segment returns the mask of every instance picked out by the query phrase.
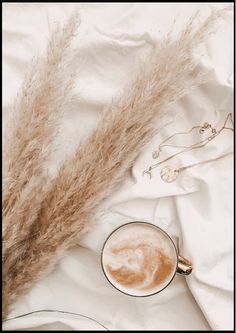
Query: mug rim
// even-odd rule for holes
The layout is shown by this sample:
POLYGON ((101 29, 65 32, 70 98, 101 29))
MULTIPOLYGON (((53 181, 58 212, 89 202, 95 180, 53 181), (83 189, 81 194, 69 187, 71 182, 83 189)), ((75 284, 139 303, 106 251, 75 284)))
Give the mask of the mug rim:
POLYGON ((158 226, 150 222, 140 221, 132 221, 121 225, 113 230, 107 237, 104 242, 101 252, 101 264, 103 272, 107 280, 115 289, 124 294, 128 296, 135 297, 149 297, 155 295, 159 293, 168 287, 173 280, 177 272, 178 264, 179 261, 178 256, 178 251, 176 246, 174 242, 167 232, 158 226), (110 237, 117 231, 123 227, 124 227, 131 224, 145 224, 149 225, 158 229, 166 235, 169 240, 170 240, 174 247, 176 255, 176 265, 175 270, 172 277, 168 283, 163 288, 158 291, 145 295, 134 295, 123 291, 117 287, 111 282, 106 273, 104 268, 103 259, 104 249, 110 237))

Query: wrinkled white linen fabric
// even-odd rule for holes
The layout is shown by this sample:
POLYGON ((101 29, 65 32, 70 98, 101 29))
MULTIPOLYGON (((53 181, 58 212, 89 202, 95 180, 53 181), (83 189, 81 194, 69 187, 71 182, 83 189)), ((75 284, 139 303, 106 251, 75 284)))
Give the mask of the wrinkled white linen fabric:
MULTIPOLYGON (((221 24, 216 33, 211 35, 200 61, 202 65, 209 68, 211 80, 194 91, 175 105, 169 113, 168 125, 160 130, 158 134, 140 155, 133 168, 132 175, 113 196, 109 198, 102 210, 99 221, 79 246, 65 254, 51 274, 36 284, 30 292, 21 297, 10 314, 11 318, 34 311, 51 309, 76 313, 93 318, 86 321, 84 317, 63 313, 41 312, 5 322, 3 330, 18 330, 27 329, 54 330, 104 329, 101 324, 110 330, 216 330, 233 328, 233 160, 231 155, 219 160, 183 171, 174 183, 164 183, 159 176, 160 167, 154 169, 152 178, 142 175, 143 171, 153 164, 152 153, 164 139, 176 132, 187 131, 193 126, 209 122, 219 130, 227 116, 233 109, 233 23, 232 16, 221 24), (100 253, 106 237, 119 225, 134 220, 148 221, 159 226, 169 233, 175 240, 179 239, 180 252, 194 262, 194 272, 187 277, 176 275, 169 287, 159 294, 145 298, 133 298, 120 293, 109 284, 103 274, 100 263, 100 253)), ((118 95, 134 73, 136 64, 143 61, 146 55, 171 28, 176 18, 174 31, 179 31, 192 14, 200 8, 200 21, 210 13, 211 4, 204 3, 42 3, 4 3, 3 8, 3 111, 9 112, 17 91, 22 81, 27 64, 31 57, 45 49, 49 34, 54 29, 56 21, 63 22, 74 10, 79 10, 82 23, 74 42, 75 50, 74 68, 81 67, 78 83, 75 90, 80 96, 66 111, 58 139, 59 147, 53 156, 50 169, 53 173, 61 161, 78 146, 80 139, 96 125, 98 115, 114 96, 118 95)), ((166 164, 184 166, 219 156, 233 150, 233 135, 231 130, 225 130, 205 147, 182 154, 166 164)), ((187 140, 199 138, 196 133, 191 133, 187 140)), ((183 138, 178 136, 174 142, 181 145, 183 138)), ((163 151, 163 157, 168 156, 169 150, 163 151)), ((213 6, 226 6, 222 3, 213 6)))

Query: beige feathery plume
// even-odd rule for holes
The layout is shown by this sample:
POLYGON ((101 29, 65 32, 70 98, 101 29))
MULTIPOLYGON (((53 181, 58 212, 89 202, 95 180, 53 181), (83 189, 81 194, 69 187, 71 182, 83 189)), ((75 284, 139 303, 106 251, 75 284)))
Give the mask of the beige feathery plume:
POLYGON ((188 24, 177 40, 173 41, 170 37, 162 41, 152 58, 119 100, 107 109, 96 129, 81 145, 74 156, 61 166, 57 176, 50 185, 42 203, 40 214, 31 228, 32 237, 27 242, 27 246, 23 254, 19 255, 14 266, 8 267, 3 276, 4 284, 4 291, 3 304, 6 315, 10 307, 22 293, 28 290, 35 282, 40 277, 51 268, 58 259, 59 254, 74 244, 75 239, 81 238, 89 229, 101 204, 123 179, 126 172, 132 166, 140 151, 156 132, 156 120, 174 103, 202 81, 203 74, 192 54, 193 49, 203 42, 211 30, 212 25, 223 15, 225 11, 214 11, 198 30, 194 30, 192 19, 188 24))
POLYGON ((4 164, 3 173, 4 188, 3 195, 3 216, 4 220, 3 231, 3 245, 4 269, 8 265, 13 265, 17 257, 24 247, 25 239, 30 237, 30 227, 37 217, 48 185, 48 181, 44 165, 50 153, 51 143, 57 131, 57 124, 62 114, 64 105, 70 96, 75 77, 75 72, 70 66, 71 50, 70 45, 80 21, 76 13, 63 28, 57 27, 49 42, 46 57, 33 61, 23 84, 12 111, 5 121, 4 152, 3 160, 4 164))

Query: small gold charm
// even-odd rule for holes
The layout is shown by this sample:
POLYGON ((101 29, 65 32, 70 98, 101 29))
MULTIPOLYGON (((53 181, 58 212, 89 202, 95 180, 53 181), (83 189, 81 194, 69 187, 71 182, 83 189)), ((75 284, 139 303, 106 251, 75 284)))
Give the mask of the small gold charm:
POLYGON ((180 170, 178 168, 170 166, 167 166, 165 167, 161 170, 160 175, 163 181, 166 182, 170 183, 176 180, 179 174, 180 170))
POLYGON ((148 172, 148 170, 144 170, 143 172, 143 176, 146 174, 148 174, 151 180, 152 176, 150 169, 148 172))
POLYGON ((152 155, 153 159, 157 159, 159 157, 160 153, 160 149, 156 150, 158 151, 154 151, 152 155))

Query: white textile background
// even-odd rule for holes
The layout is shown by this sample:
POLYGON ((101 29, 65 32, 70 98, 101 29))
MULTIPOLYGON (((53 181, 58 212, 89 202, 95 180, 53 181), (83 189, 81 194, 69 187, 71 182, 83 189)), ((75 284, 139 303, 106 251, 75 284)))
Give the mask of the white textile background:
MULTIPOLYGON (((68 311, 91 317, 110 330, 148 330, 209 330, 232 329, 233 325, 233 161, 232 156, 207 164, 203 164, 183 172, 175 183, 163 183, 159 176, 160 168, 155 168, 152 180, 142 174, 143 170, 156 161, 152 159, 152 153, 161 141, 175 132, 187 131, 193 126, 208 121, 219 129, 227 114, 233 110, 233 17, 220 24, 216 33, 210 36, 204 54, 200 59, 201 65, 209 68, 211 80, 194 91, 175 105, 169 114, 171 119, 168 126, 162 129, 141 154, 132 170, 133 178, 126 180, 120 190, 107 200, 99 222, 84 240, 82 246, 74 248, 63 257, 52 273, 36 284, 30 292, 19 299, 9 318, 36 310, 49 309, 68 311), (132 220, 144 220, 160 226, 175 238, 179 237, 180 252, 194 262, 194 270, 191 276, 185 277, 177 275, 169 287, 159 294, 148 298, 133 298, 120 293, 109 284, 103 274, 100 264, 100 252, 104 241, 109 233, 119 225, 132 220)), ((78 146, 80 139, 96 125, 98 115, 114 96, 118 95, 134 73, 136 64, 143 61, 146 55, 171 28, 175 18, 175 31, 179 30, 193 13, 200 9, 200 20, 210 14, 211 3, 62 3, 4 3, 3 9, 3 112, 10 112, 12 103, 23 78, 27 64, 32 57, 44 50, 49 36, 57 21, 64 22, 76 9, 80 12, 82 23, 74 42, 75 52, 74 66, 81 68, 76 90, 79 94, 78 100, 66 110, 58 139, 59 147, 53 156, 50 169, 53 173, 61 161, 78 146)), ((4 330, 39 329, 86 329, 97 328, 96 324, 71 315, 48 313, 42 313, 32 316, 24 317, 4 323, 4 330)), ((168 164, 183 166, 213 158, 233 150, 233 133, 226 130, 208 145, 203 148, 180 155, 168 164)))

